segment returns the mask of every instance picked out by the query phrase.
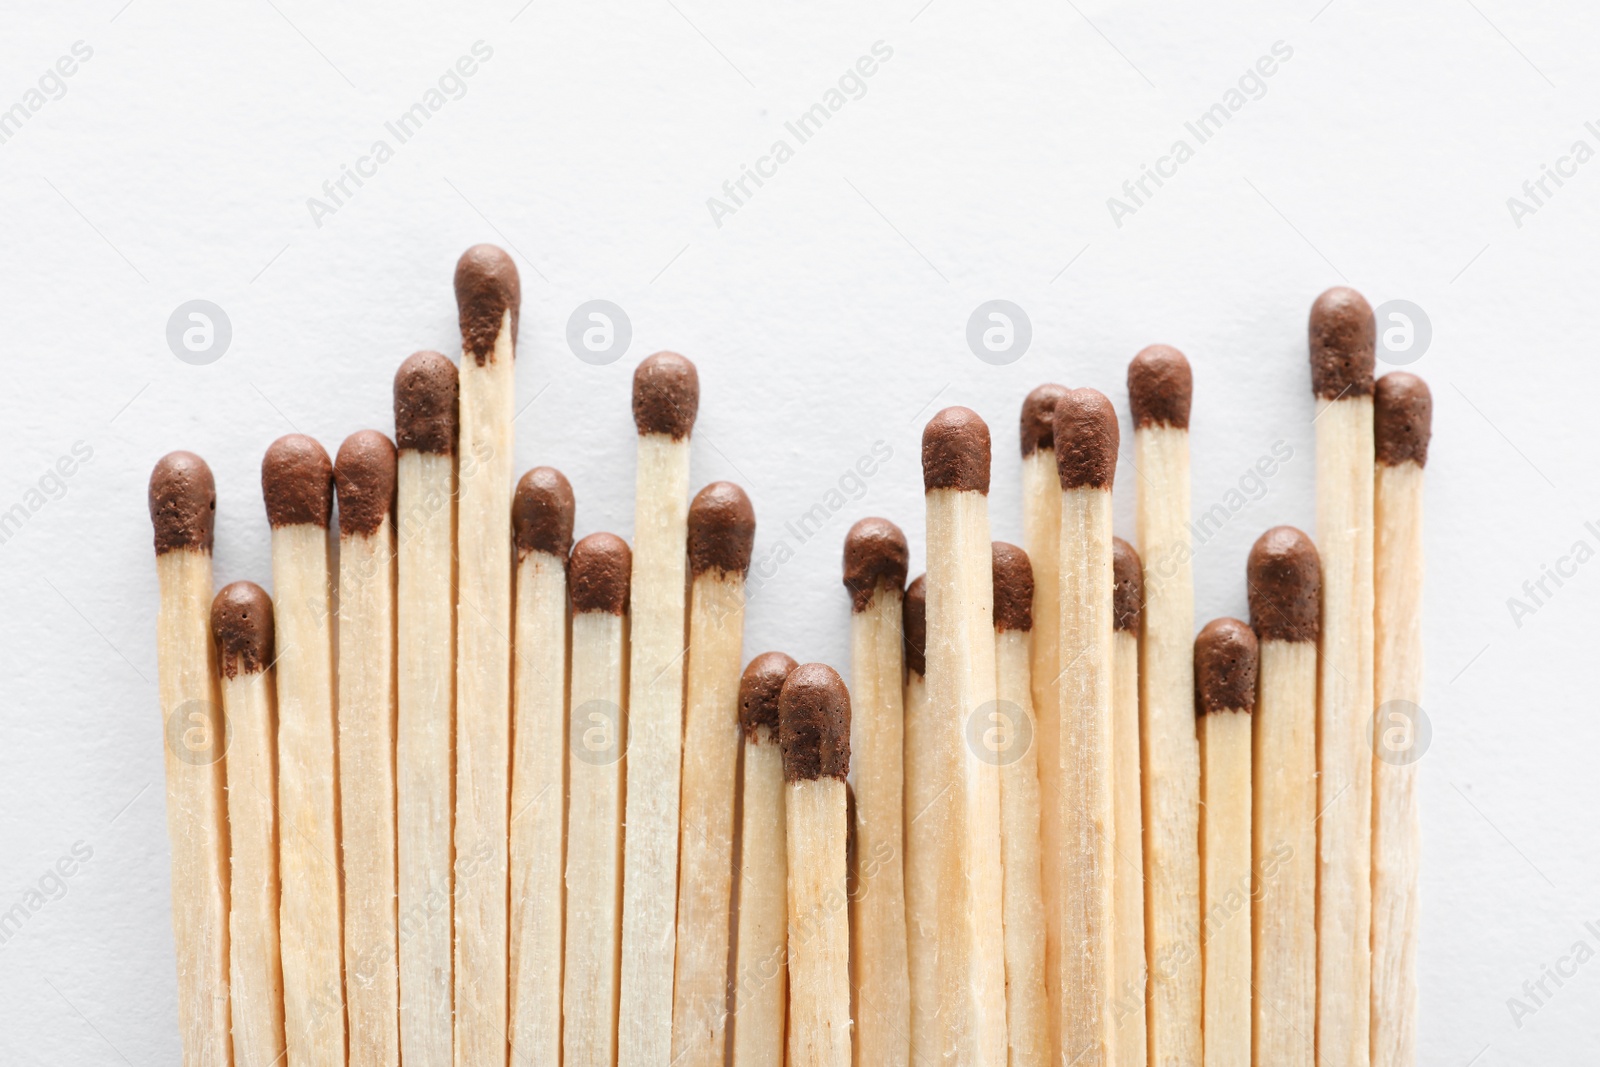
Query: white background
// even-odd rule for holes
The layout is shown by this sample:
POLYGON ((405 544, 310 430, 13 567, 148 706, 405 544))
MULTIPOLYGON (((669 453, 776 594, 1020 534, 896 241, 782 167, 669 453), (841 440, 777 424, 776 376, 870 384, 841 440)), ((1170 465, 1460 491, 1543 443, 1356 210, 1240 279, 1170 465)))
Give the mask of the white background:
MULTIPOLYGON (((461 249, 487 239, 514 251, 523 281, 516 465, 557 464, 576 486, 578 531, 631 532, 630 374, 639 357, 670 346, 697 361, 703 386, 693 479, 737 479, 756 501, 758 560, 879 439, 894 456, 765 586, 749 608, 747 653, 773 648, 846 667, 848 605, 840 580, 840 539, 855 517, 882 513, 905 527, 921 571, 920 427, 939 406, 966 403, 994 428, 994 536, 1020 539, 1016 412, 1029 388, 1046 380, 1102 388, 1126 416, 1125 362, 1153 340, 1179 345, 1195 364, 1194 505, 1209 508, 1280 440, 1294 455, 1197 555, 1197 619, 1243 612, 1247 546, 1269 524, 1313 525, 1313 453, 1304 320, 1315 294, 1338 282, 1426 309, 1434 341, 1417 363, 1437 399, 1428 489, 1427 706, 1435 736, 1422 764, 1425 851, 1421 975, 1425 1064, 1565 1064, 1591 1060, 1600 1029, 1600 962, 1588 962, 1518 1028, 1506 1001, 1581 940, 1600 951, 1595 599, 1600 563, 1587 563, 1518 627, 1506 603, 1581 538, 1600 548, 1592 435, 1599 163, 1581 169, 1518 226, 1505 202, 1582 137, 1595 150, 1597 18, 1577 3, 1527 8, 1500 0, 1422 0, 1401 11, 1367 0, 1180 5, 951 0, 753 5, 706 1, 318 5, 299 0, 12 3, 0 22, 0 109, 14 105, 79 40, 94 54, 0 151, 0 512, 26 500, 48 468, 81 441, 94 455, 0 547, 0 911, 19 900, 79 841, 94 855, 0 950, 0 1063, 169 1065, 179 1058, 153 638, 156 594, 145 493, 149 468, 168 449, 198 450, 217 472, 216 580, 270 578, 258 465, 268 442, 295 429, 335 447, 356 428, 391 429, 390 376, 413 349, 458 350, 450 274, 461 249), (1150 164, 1279 40, 1294 50, 1265 88, 1119 228, 1105 202, 1150 164), (306 202, 370 145, 480 39, 494 52, 449 104, 318 227, 306 202), (879 40, 894 53, 829 123, 719 228, 705 203, 776 140, 879 40), (972 309, 994 297, 1016 301, 1032 319, 1032 347, 1009 367, 979 362, 963 336, 972 309), (207 367, 180 362, 165 341, 168 315, 194 297, 217 302, 232 320, 231 348, 207 367), (580 363, 564 341, 567 316, 596 297, 625 308, 634 340, 617 363, 580 363)), ((1125 453, 1116 493, 1119 533, 1132 536, 1132 474, 1125 453)))

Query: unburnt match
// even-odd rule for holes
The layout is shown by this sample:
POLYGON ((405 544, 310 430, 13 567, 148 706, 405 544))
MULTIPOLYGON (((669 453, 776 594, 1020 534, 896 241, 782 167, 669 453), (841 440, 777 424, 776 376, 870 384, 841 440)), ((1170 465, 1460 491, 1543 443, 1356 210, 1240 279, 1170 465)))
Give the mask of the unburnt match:
POLYGON ((905 879, 911 1031, 911 1063, 916 1067, 941 1063, 947 1019, 941 1017, 938 963, 939 937, 938 888, 946 862, 944 829, 953 781, 943 768, 938 747, 939 726, 930 704, 926 679, 926 577, 920 575, 906 587, 902 615, 903 647, 906 666, 904 736, 905 879))
POLYGON ((1113 657, 1113 746, 1112 769, 1114 797, 1114 998, 1115 1060, 1118 1067, 1143 1067, 1147 1064, 1145 923, 1139 696, 1139 643, 1144 597, 1142 562, 1133 547, 1121 538, 1113 538, 1114 619, 1113 657))

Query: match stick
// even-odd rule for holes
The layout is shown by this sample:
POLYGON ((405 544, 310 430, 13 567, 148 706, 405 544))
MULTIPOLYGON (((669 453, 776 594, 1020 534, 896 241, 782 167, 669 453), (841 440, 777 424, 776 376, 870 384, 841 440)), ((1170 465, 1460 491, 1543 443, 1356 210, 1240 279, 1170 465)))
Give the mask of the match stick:
POLYGON ((1253 779, 1253 855, 1257 876, 1270 881, 1253 906, 1255 1062, 1259 1067, 1313 1067, 1315 1060, 1316 1003, 1316 861, 1317 767, 1316 763, 1317 643, 1320 625, 1322 577, 1318 553, 1309 536, 1294 527, 1278 526, 1261 535, 1250 552, 1247 571, 1251 621, 1258 638, 1260 686, 1254 724, 1253 779))
POLYGON ((1119 1067, 1143 1067, 1147 1064, 1145 923, 1139 696, 1139 641, 1144 598, 1142 562, 1133 547, 1121 538, 1113 538, 1114 617, 1113 659, 1113 747, 1112 770, 1114 795, 1114 887, 1115 1061, 1119 1067))
POLYGON ((734 822, 740 737, 738 710, 746 577, 753 549, 755 514, 746 493, 734 483, 709 483, 693 497, 687 521, 690 593, 683 764, 672 1063, 680 1067, 721 1067, 725 1060, 734 822))
POLYGON ((1039 829, 1041 800, 1034 737, 1035 712, 1031 689, 1030 638, 1033 627, 1034 575, 1026 552, 1002 541, 992 543, 997 675, 996 716, 984 728, 992 733, 993 757, 1000 766, 1004 939, 1007 998, 1007 1027, 1010 1067, 1042 1067, 1051 1061, 1045 969, 1045 926, 1039 829))
POLYGON ((1421 623, 1423 475, 1431 433, 1432 395, 1423 379, 1397 370, 1376 381, 1374 402, 1375 474, 1374 590, 1375 594, 1375 722, 1374 805, 1371 1026, 1372 1067, 1411 1067, 1416 1061, 1418 886, 1420 832, 1415 763, 1416 723, 1390 702, 1420 702, 1423 657, 1421 623))
POLYGON ((904 533, 893 523, 883 518, 866 518, 855 523, 845 537, 842 581, 851 594, 852 753, 854 765, 854 825, 857 877, 851 929, 853 982, 858 1000, 854 1032, 856 1062, 905 1067, 910 1057, 911 1023, 904 874, 904 704, 902 619, 909 553, 904 533))
POLYGON ((563 1003, 563 1046, 565 1067, 613 1067, 616 1061, 622 893, 623 788, 625 644, 632 555, 625 541, 609 532, 587 535, 572 548, 569 569, 571 607, 570 790, 566 884, 566 928, 563 1003))
POLYGON ((198 455, 180 451, 163 456, 152 471, 148 492, 160 596, 157 624, 158 690, 164 725, 168 828, 172 855, 172 903, 184 1067, 225 1067, 232 1063, 229 993, 229 842, 225 808, 222 720, 214 669, 215 653, 209 625, 216 493, 212 472, 198 455))
POLYGON ((1319 750, 1318 995, 1317 1060, 1328 1067, 1365 1067, 1370 1061, 1372 750, 1367 735, 1373 713, 1373 512, 1374 500, 1373 379, 1376 322, 1368 302, 1355 290, 1336 286, 1318 297, 1309 316, 1309 341, 1313 391, 1315 396, 1317 535, 1323 570, 1319 750))
POLYGON ((512 522, 516 559, 513 762, 511 798, 510 853, 512 908, 510 935, 510 1041, 516 1063, 559 1063, 562 1040, 562 943, 567 717, 567 563, 572 544, 575 503, 572 488, 563 474, 551 467, 536 467, 523 474, 513 495, 512 522))
POLYGON ((781 652, 766 652, 754 658, 742 672, 739 691, 739 715, 744 738, 742 845, 735 974, 732 1067, 782 1067, 786 1045, 787 971, 787 841, 779 709, 782 686, 797 663, 781 652))
POLYGON ((456 675, 455 956, 456 1063, 488 1067, 506 1062, 508 1017, 508 842, 510 756, 512 585, 509 519, 512 495, 514 360, 520 301, 520 279, 514 263, 501 248, 478 244, 464 253, 456 265, 455 285, 463 347, 459 384, 461 466, 457 505, 457 671, 456 675))
POLYGON ((283 970, 286 1043, 290 1062, 324 1067, 346 1063, 346 1023, 342 965, 342 908, 337 821, 339 793, 337 778, 328 531, 334 488, 333 466, 323 446, 307 436, 292 433, 273 442, 262 461, 262 486, 271 532, 272 573, 275 591, 275 645, 277 650, 279 863, 281 884, 280 935, 283 970))
POLYGON ((396 758, 401 1050, 406 1067, 451 1067, 453 1060, 453 907, 452 793, 454 773, 454 564, 458 375, 456 365, 440 353, 423 350, 404 360, 394 379, 394 409, 397 448, 396 513, 398 567, 396 665, 397 704, 396 758))
POLYGON ((642 360, 633 377, 633 410, 637 432, 634 562, 630 595, 632 608, 629 680, 629 755, 627 763, 622 930, 621 997, 627 1007, 619 1023, 619 1067, 663 1067, 671 1057, 681 757, 683 727, 687 508, 691 433, 698 407, 699 389, 695 365, 677 353, 661 352, 642 360))
POLYGON ((231 870, 229 925, 232 1031, 237 1039, 234 1061, 239 1067, 272 1067, 284 1054, 283 993, 278 927, 279 892, 275 796, 276 709, 272 674, 274 655, 272 601, 256 583, 239 581, 222 588, 211 605, 211 626, 220 666, 222 706, 232 734, 226 766, 231 870))
POLYGON ((1062 881, 1061 928, 1064 947, 1055 984, 1060 989, 1058 1062, 1097 1067, 1111 1064, 1114 1048, 1112 1001, 1115 993, 1114 888, 1114 828, 1112 666, 1113 605, 1112 492, 1119 441, 1117 418, 1108 398, 1094 389, 1080 388, 1064 393, 1055 407, 1055 448, 1061 492, 1059 587, 1061 676, 1059 686, 1061 854, 1051 860, 1062 881))
POLYGON ((846 785, 850 756, 851 704, 845 685, 833 668, 812 662, 791 670, 780 693, 780 738, 785 785, 790 1013, 789 1067, 848 1067, 851 1063, 846 785))
POLYGON ((1199 755, 1193 708, 1193 650, 1194 622, 1190 500, 1189 421, 1193 379, 1187 359, 1173 347, 1157 345, 1145 348, 1129 363, 1128 390, 1134 425, 1134 467, 1141 473, 1137 483, 1137 529, 1145 576, 1141 684, 1146 893, 1146 950, 1149 986, 1148 1051, 1151 1063, 1192 1066, 1202 1062, 1202 983, 1198 855, 1199 755))
POLYGON ((352 1067, 389 1067, 400 1062, 399 1014, 394 744, 395 692, 395 559, 392 515, 396 482, 396 451, 389 437, 369 429, 350 435, 338 450, 334 471, 339 509, 338 744, 342 857, 345 901, 345 966, 349 1028, 348 1058, 352 1067))
POLYGON ((938 886, 946 862, 944 830, 952 783, 943 767, 938 746, 939 727, 929 702, 926 677, 926 578, 920 575, 906 587, 903 605, 903 647, 906 666, 904 732, 904 794, 905 884, 910 992, 911 1056, 912 1067, 931 1067, 942 1062, 947 1020, 939 1014, 938 946, 939 942, 938 886))
POLYGON ((1224 618, 1209 621, 1195 640, 1196 701, 1202 769, 1202 899, 1204 922, 1204 1062, 1207 1067, 1251 1067, 1251 991, 1252 973, 1250 904, 1254 891, 1251 848, 1251 778, 1252 718, 1256 700, 1257 670, 1257 638, 1249 627, 1236 619, 1224 618))

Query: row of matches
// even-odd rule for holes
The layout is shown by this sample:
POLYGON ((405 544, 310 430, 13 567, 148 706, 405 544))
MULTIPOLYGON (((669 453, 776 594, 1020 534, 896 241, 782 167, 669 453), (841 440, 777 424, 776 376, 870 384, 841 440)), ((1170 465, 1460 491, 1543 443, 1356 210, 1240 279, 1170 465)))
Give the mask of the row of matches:
POLYGON ((1412 767, 1374 756, 1375 710, 1420 691, 1421 490, 1432 403, 1421 379, 1397 371, 1374 383, 1372 310, 1354 290, 1329 290, 1311 311, 1319 542, 1288 526, 1264 533, 1245 565, 1251 620, 1214 619, 1195 636, 1188 504, 1191 367, 1175 348, 1148 347, 1129 366, 1140 552, 1112 534, 1111 491, 1120 443, 1116 412, 1099 391, 1041 385, 1021 407, 1024 548, 989 540, 990 429, 968 408, 944 409, 924 429, 926 574, 908 585, 908 542, 894 522, 863 518, 845 537, 842 575, 851 600, 849 689, 835 669, 768 651, 739 667, 755 512, 741 488, 716 481, 689 500, 689 445, 700 397, 694 364, 671 352, 646 358, 632 381, 638 437, 634 545, 602 532, 574 541, 575 495, 564 475, 542 466, 512 483, 513 363, 520 291, 515 266, 498 248, 475 246, 456 265, 463 359, 419 352, 395 375, 395 438, 359 431, 331 458, 313 439, 291 434, 269 447, 262 466, 275 596, 246 581, 211 595, 215 483, 200 457, 177 451, 158 462, 149 489, 162 602, 158 622, 182 1037, 186 1065, 718 1065, 1395 1065, 1415 1063, 1417 807, 1412 767), (329 561, 335 498, 340 552, 329 561))

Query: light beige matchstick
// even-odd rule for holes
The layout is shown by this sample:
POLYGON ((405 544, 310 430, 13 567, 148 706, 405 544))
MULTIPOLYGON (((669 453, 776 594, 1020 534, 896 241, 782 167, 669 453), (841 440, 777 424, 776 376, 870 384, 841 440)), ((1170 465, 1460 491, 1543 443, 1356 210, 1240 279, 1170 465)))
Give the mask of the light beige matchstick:
POLYGON ((905 664, 904 799, 905 880, 911 1031, 910 1051, 912 1067, 931 1067, 942 1062, 946 1019, 940 1015, 938 957, 939 938, 938 887, 946 861, 944 828, 954 780, 941 765, 938 744, 939 727, 929 702, 926 678, 926 578, 920 575, 906 587, 902 623, 905 664))
POLYGON ((1113 786, 1115 797, 1114 830, 1114 998, 1115 1060, 1118 1067, 1145 1067, 1147 1060, 1147 967, 1145 953, 1144 873, 1140 742, 1139 643, 1144 596, 1142 562, 1131 544, 1119 538, 1113 538, 1114 617, 1113 658, 1113 786))
POLYGON ((726 481, 710 483, 697 493, 690 505, 687 528, 690 593, 683 762, 672 1062, 677 1067, 722 1067, 725 1058, 734 828, 740 734, 738 708, 746 578, 753 547, 756 521, 751 503, 741 487, 726 481))
POLYGON ((1375 536, 1374 551, 1375 635, 1374 805, 1371 1024, 1372 1067, 1413 1067, 1416 1061, 1418 888, 1420 833, 1415 761, 1422 753, 1415 710, 1421 697, 1423 654, 1421 630, 1423 475, 1431 433, 1432 395, 1423 379, 1397 370, 1376 381, 1374 402, 1375 476, 1375 536))
POLYGON ((199 455, 179 451, 164 456, 153 469, 148 492, 160 596, 157 620, 158 690, 164 724, 168 830, 172 854, 173 931, 177 961, 179 1018, 185 1067, 225 1067, 232 1063, 229 993, 229 845, 224 793, 225 719, 221 716, 208 614, 212 591, 212 553, 216 498, 213 474, 199 455))
POLYGON ((283 969, 286 1043, 289 1063, 326 1067, 346 1063, 346 1021, 342 966, 342 906, 337 818, 339 795, 337 775, 328 529, 333 500, 333 466, 324 448, 312 438, 294 433, 279 439, 268 448, 262 464, 262 486, 271 532, 272 569, 275 592, 275 644, 277 648, 279 865, 281 887, 280 936, 283 969))

